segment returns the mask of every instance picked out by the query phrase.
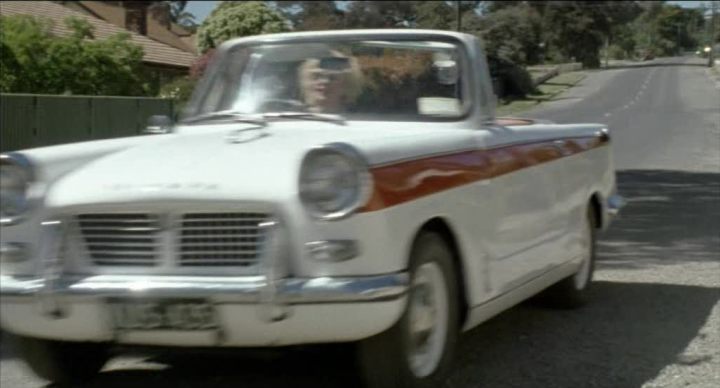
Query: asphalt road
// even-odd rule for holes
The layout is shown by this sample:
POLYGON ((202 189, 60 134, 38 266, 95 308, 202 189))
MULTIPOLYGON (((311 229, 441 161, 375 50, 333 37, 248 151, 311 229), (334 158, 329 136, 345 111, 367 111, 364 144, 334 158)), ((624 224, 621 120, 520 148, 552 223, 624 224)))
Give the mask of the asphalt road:
MULTIPOLYGON (((457 366, 447 385, 456 388, 555 387, 605 387, 609 388, 662 387, 720 387, 720 89, 699 60, 676 58, 656 60, 636 66, 595 72, 556 101, 528 115, 562 122, 600 122, 609 124, 613 138, 620 192, 629 200, 622 216, 601 239, 598 267, 590 305, 580 310, 560 311, 523 304, 504 313, 463 336, 457 366)), ((351 387, 357 385, 349 353, 343 345, 297 350, 281 355, 224 356, 192 354, 178 357, 122 357, 111 362, 92 387, 245 387, 351 387)), ((44 387, 44 382, 30 375, 4 343, 0 355, 0 384, 3 388, 44 387)))

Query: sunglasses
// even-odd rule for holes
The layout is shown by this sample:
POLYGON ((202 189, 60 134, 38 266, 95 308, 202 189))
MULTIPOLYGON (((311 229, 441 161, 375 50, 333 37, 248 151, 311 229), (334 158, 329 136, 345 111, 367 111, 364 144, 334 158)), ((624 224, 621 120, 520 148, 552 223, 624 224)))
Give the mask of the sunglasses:
POLYGON ((319 67, 324 70, 340 71, 344 71, 350 69, 350 59, 343 57, 328 57, 320 59, 319 67))
POLYGON ((312 72, 311 71, 310 76, 312 80, 317 81, 324 80, 329 82, 333 82, 340 79, 341 78, 343 74, 330 72, 320 70, 318 71, 312 72))

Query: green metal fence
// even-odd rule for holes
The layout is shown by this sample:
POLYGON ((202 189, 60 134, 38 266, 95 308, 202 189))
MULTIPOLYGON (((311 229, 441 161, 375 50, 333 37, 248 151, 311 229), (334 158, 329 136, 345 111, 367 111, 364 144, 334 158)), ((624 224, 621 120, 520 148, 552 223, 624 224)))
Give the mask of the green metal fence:
POLYGON ((71 96, 18 94, 0 94, 0 151, 6 151, 91 140, 139 135, 145 127, 148 118, 153 115, 162 115, 173 116, 173 105, 172 100, 156 98, 132 97, 71 96))

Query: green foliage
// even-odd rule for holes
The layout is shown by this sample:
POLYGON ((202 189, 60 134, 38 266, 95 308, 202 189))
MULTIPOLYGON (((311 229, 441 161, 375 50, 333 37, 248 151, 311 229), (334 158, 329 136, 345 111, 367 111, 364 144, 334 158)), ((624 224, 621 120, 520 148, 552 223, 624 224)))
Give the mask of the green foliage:
POLYGON ((422 1, 417 4, 416 13, 417 11, 416 26, 420 28, 449 30, 454 28, 456 24, 456 13, 455 9, 444 1, 422 1))
POLYGON ((536 10, 528 6, 504 7, 479 22, 480 31, 476 32, 484 41, 486 50, 489 55, 520 64, 533 64, 538 62, 542 49, 540 45, 542 28, 540 15, 536 10))
POLYGON ((52 21, 22 15, 0 18, 0 43, 3 53, 0 63, 0 72, 2 76, 0 86, 3 92, 60 94, 107 95, 145 95, 140 74, 143 54, 142 48, 130 42, 129 34, 119 34, 104 40, 91 40, 93 33, 92 27, 86 20, 70 18, 64 21, 71 33, 68 37, 58 37, 50 34, 52 21))
POLYGON ((187 1, 170 1, 170 17, 173 22, 186 27, 193 27, 197 26, 197 21, 196 23, 195 17, 192 13, 185 11, 187 5, 187 1))
POLYGON ((20 66, 13 52, 5 42, 0 38, 0 92, 10 92, 15 84, 20 71, 20 66))
POLYGON ((662 4, 650 8, 643 13, 636 23, 638 47, 644 51, 653 51, 658 55, 675 55, 684 50, 694 50, 701 41, 703 19, 700 10, 682 8, 678 6, 662 4))
MULTIPOLYGON (((553 61, 580 61, 587 67, 599 67, 599 51, 611 37, 618 26, 623 26, 636 17, 640 11, 638 3, 634 1, 621 2, 605 1, 543 1, 525 2, 493 1, 485 5, 485 18, 491 20, 500 17, 504 18, 500 32, 495 32, 488 37, 488 41, 494 41, 501 45, 507 46, 511 50, 518 50, 522 52, 514 54, 516 62, 525 56, 525 64, 549 59, 553 61), (527 14, 523 16, 520 12, 525 9, 527 14), (541 43, 545 46, 540 50, 541 43)), ((491 26, 498 23, 489 22, 491 26)))
POLYGON ((222 1, 217 6, 199 28, 197 37, 198 47, 201 52, 217 47, 225 41, 233 38, 254 35, 287 31, 289 29, 288 22, 279 12, 274 10, 263 2, 255 1, 242 2, 222 1))
POLYGON ((394 28, 413 27, 433 29, 444 29, 455 30, 457 22, 457 5, 459 4, 463 18, 472 17, 472 11, 477 8, 481 1, 356 1, 347 2, 346 6, 341 9, 335 1, 321 0, 323 1, 274 1, 278 10, 288 18, 296 30, 319 30, 349 28, 394 28))
POLYGON ((319 1, 277 1, 276 6, 278 10, 284 17, 288 19, 295 30, 303 31, 339 29, 344 27, 344 13, 339 9, 334 1, 328 0, 323 0, 319 1))
POLYGON ((184 77, 180 77, 169 83, 161 87, 158 97, 171 99, 174 101, 175 111, 178 112, 182 112, 186 104, 190 99, 198 79, 185 76, 184 77))
POLYGON ((353 1, 348 8, 344 16, 344 25, 348 28, 396 28, 409 27, 414 25, 416 17, 415 10, 415 2, 411 1, 353 1))
POLYGON ((535 93, 536 91, 531 75, 525 68, 515 63, 499 57, 490 55, 488 58, 488 64, 491 76, 493 79, 496 94, 501 98, 513 97, 522 98, 529 94, 535 93))

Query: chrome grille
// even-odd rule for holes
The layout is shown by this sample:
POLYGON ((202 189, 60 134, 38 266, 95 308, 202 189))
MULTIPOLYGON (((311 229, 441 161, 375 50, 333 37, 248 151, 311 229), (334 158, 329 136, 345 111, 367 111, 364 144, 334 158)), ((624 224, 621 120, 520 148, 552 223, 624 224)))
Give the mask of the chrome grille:
POLYGON ((95 265, 106 266, 152 266, 158 264, 158 234, 159 228, 157 216, 139 213, 122 213, 120 214, 81 214, 76 217, 77 226, 82 236, 82 240, 90 258, 95 265))
POLYGON ((269 214, 265 213, 191 213, 182 216, 177 253, 179 264, 183 266, 251 266, 258 262, 265 237, 261 228, 260 224, 269 219, 269 214))

